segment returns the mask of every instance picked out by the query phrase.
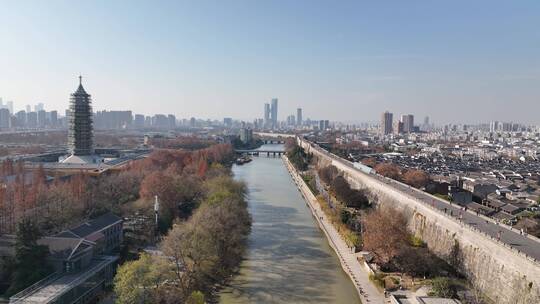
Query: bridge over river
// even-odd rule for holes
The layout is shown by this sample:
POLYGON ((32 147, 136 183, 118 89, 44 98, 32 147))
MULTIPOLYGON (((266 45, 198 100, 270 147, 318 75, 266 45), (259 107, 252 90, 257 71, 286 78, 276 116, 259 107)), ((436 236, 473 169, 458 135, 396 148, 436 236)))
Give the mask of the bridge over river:
POLYGON ((262 154, 266 154, 266 156, 280 156, 284 154, 285 152, 285 148, 283 143, 279 141, 275 141, 271 144, 265 144, 255 149, 235 149, 235 152, 239 154, 246 154, 251 155, 258 156, 262 154))
POLYGON ((246 150, 238 149, 234 152, 241 154, 246 154, 251 155, 258 156, 261 154, 265 154, 268 156, 280 156, 286 152, 283 150, 272 150, 262 149, 258 149, 246 150))

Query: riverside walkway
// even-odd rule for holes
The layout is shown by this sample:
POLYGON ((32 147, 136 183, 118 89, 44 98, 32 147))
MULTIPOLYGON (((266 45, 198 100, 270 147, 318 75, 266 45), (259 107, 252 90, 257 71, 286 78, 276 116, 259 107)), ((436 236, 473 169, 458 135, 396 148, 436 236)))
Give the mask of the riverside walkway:
POLYGON ((381 184, 385 184, 389 187, 402 193, 429 207, 433 208, 472 230, 485 236, 498 244, 510 249, 519 254, 524 256, 533 261, 536 265, 540 265, 540 240, 533 236, 527 234, 523 234, 509 226, 500 223, 491 218, 486 217, 480 214, 476 214, 471 210, 463 210, 463 207, 452 203, 397 181, 382 176, 377 174, 368 174, 354 167, 353 163, 337 156, 325 150, 319 146, 306 140, 301 140, 309 145, 311 149, 323 155, 360 174, 366 175, 376 180, 381 184))
POLYGON ((283 160, 293 180, 304 198, 319 226, 323 231, 327 237, 329 243, 336 253, 339 259, 343 269, 350 277, 363 303, 386 303, 384 295, 379 291, 369 279, 368 273, 363 267, 357 259, 357 255, 351 251, 341 236, 328 219, 320 207, 315 196, 308 187, 302 178, 284 155, 283 160))

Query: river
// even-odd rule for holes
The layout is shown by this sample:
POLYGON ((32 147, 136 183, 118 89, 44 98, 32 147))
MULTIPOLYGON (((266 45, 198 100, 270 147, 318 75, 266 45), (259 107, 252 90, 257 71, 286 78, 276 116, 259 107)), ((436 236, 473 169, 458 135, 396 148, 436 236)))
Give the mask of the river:
MULTIPOLYGON (((328 244, 325 236, 319 229, 309 210, 279 157, 269 157, 261 154, 248 164, 233 167, 234 177, 247 183, 249 210, 253 218, 252 232, 249 237, 247 253, 240 269, 240 273, 232 280, 231 284, 220 293, 220 304, 241 303, 360 303, 357 293, 349 278, 342 270, 337 257, 332 249, 328 244)), ((280 145, 265 145, 260 149, 281 149, 280 145)))

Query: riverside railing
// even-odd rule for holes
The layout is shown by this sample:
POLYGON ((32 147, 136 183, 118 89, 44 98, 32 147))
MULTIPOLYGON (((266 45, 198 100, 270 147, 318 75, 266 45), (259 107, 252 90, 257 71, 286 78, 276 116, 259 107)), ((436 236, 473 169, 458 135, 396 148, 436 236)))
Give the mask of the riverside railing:
POLYGON ((21 291, 10 297, 10 303, 17 303, 19 302, 30 294, 31 294, 42 287, 47 285, 51 282, 59 278, 62 274, 58 272, 55 272, 33 284, 21 291))
POLYGON ((305 182, 285 156, 284 155, 283 159, 293 180, 303 197, 318 223, 330 242, 330 244, 338 256, 342 265, 347 269, 347 273, 353 281, 356 289, 360 296, 365 302, 369 303, 370 300, 366 292, 364 291, 346 259, 343 255, 338 244, 334 240, 334 236, 342 239, 337 232, 331 233, 322 219, 318 216, 318 212, 311 203, 317 200, 315 196, 307 186, 305 182))

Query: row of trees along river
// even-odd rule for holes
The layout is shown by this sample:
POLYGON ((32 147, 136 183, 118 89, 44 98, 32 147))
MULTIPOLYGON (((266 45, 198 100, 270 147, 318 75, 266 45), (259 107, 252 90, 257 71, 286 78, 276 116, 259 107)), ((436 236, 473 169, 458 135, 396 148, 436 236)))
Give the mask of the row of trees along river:
MULTIPOLYGON (((261 155, 248 164, 233 167, 233 172, 236 180, 244 182, 247 186, 249 211, 253 219, 252 231, 249 237, 245 259, 241 264, 239 273, 220 294, 220 302, 224 304, 237 303, 359 303, 359 298, 350 280, 342 270, 338 260, 323 234, 319 229, 309 210, 279 157, 267 157, 261 155)), ((264 145, 260 149, 271 150, 283 150, 283 145, 264 145)))

